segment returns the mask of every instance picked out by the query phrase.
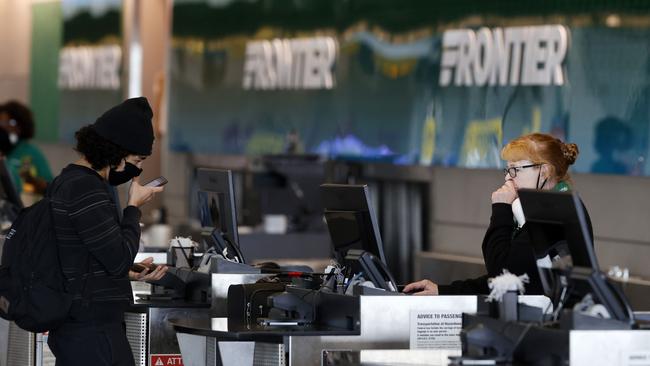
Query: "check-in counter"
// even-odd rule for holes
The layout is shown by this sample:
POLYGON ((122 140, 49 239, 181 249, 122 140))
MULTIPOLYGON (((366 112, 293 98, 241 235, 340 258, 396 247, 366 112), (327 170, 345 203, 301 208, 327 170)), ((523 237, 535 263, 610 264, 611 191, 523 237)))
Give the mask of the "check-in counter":
MULTIPOLYGON (((209 304, 191 303, 183 301, 173 301, 151 302, 137 301, 125 314, 125 320, 127 337, 133 353, 136 366, 153 366, 151 355, 161 354, 170 355, 176 354, 180 356, 180 350, 175 332, 167 320, 173 318, 193 319, 202 318, 209 319, 209 304)), ((55 359, 47 344, 47 333, 33 333, 21 329, 12 322, 8 322, 0 319, 0 366, 51 366, 55 365, 55 359)))
POLYGON ((175 300, 168 301, 136 301, 125 314, 125 318, 127 337, 133 353, 136 366, 155 366, 157 355, 163 355, 167 358, 181 354, 175 332, 167 320, 172 318, 195 319, 209 319, 209 303, 197 303, 175 300))
POLYGON ((461 352, 457 350, 381 350, 374 349, 370 350, 323 350, 322 366, 341 366, 345 365, 368 366, 392 366, 396 365, 405 366, 445 366, 449 365, 449 357, 458 356, 461 352))
MULTIPOLYGON (((322 350, 328 349, 362 350, 367 349, 409 349, 415 335, 412 335, 413 318, 419 313, 476 313, 482 297, 474 296, 408 296, 360 296, 361 322, 361 328, 360 335, 355 337, 348 336, 344 337, 321 336, 315 337, 295 337, 291 341, 289 364, 294 365, 320 365, 322 350)), ((543 296, 520 296, 519 301, 527 304, 545 309, 549 308, 550 300, 543 296)), ((443 343, 432 347, 449 349, 448 339, 444 339, 443 343)), ((456 350, 460 350, 460 345, 458 341, 456 350)))
POLYGON ((35 355, 36 339, 38 335, 21 329, 12 322, 0 318, 0 366, 7 366, 18 365, 33 366, 37 365, 35 355))
MULTIPOLYGON (((273 364, 311 366, 321 365, 323 350, 407 349, 409 349, 412 339, 412 319, 418 313, 476 313, 481 298, 474 296, 371 296, 363 295, 359 297, 359 328, 354 330, 344 329, 328 329, 309 326, 286 327, 282 328, 257 326, 245 329, 228 325, 227 318, 214 318, 209 321, 186 321, 179 319, 171 321, 181 340, 181 351, 187 365, 219 365, 210 361, 226 359, 230 355, 219 347, 205 345, 229 342, 250 342, 247 348, 239 348, 238 352, 248 352, 248 357, 241 357, 225 365, 251 365, 261 363, 264 356, 269 361, 269 355, 264 353, 262 349, 274 351, 273 364), (192 362, 193 356, 201 354, 196 349, 204 351, 200 358, 192 362), (279 355, 287 355, 286 360, 279 355)), ((550 310, 548 298, 541 296, 520 296, 520 302, 550 310)), ((456 341, 455 348, 449 351, 460 351, 460 342, 456 341)), ((449 346, 446 338, 444 346, 449 346)))
POLYGON ((645 365, 650 364, 650 330, 575 330, 570 332, 570 365, 577 366, 607 365, 612 366, 645 365))

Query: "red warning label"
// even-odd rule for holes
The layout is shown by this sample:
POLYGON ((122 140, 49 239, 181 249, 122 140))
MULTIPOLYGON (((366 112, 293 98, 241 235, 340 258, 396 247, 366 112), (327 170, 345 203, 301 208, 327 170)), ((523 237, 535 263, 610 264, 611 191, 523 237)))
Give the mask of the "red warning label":
POLYGON ((183 366, 182 358, 180 354, 150 354, 150 362, 149 366, 183 366))

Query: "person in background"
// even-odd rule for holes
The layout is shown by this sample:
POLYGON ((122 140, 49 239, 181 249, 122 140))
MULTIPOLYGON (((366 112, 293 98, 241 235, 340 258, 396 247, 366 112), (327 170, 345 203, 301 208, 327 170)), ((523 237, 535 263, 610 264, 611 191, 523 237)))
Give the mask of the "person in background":
POLYGON ((628 166, 624 158, 625 154, 634 144, 634 136, 632 128, 624 121, 616 117, 608 116, 598 121, 595 127, 595 131, 594 147, 599 156, 597 160, 591 165, 591 172, 601 174, 629 174, 631 170, 632 166, 628 166))
MULTIPOLYGON (((130 271, 139 247, 141 207, 162 191, 162 187, 141 186, 138 179, 143 161, 151 154, 154 139, 151 109, 147 100, 141 97, 129 99, 105 112, 94 124, 83 127, 76 132, 78 160, 64 168, 48 187, 48 195, 51 199, 54 226, 64 277, 70 282, 81 276, 83 284, 69 289, 74 295, 70 313, 63 325, 49 331, 48 344, 56 358, 56 366, 69 366, 93 364, 117 366, 133 366, 135 361, 125 333, 124 313, 128 305, 133 301, 130 280, 154 280, 162 278, 166 267, 160 266, 150 273, 145 270, 139 275, 130 271), (120 217, 116 209, 117 204, 109 187, 130 182, 127 206, 120 217)), ((150 258, 140 264, 151 263, 150 258)))
POLYGON ((24 190, 28 190, 39 195, 43 194, 47 185, 52 179, 52 174, 47 160, 39 148, 30 142, 36 132, 32 113, 28 107, 18 101, 8 101, 0 106, 0 128, 8 137, 8 143, 0 143, 0 151, 6 158, 7 164, 19 193, 24 190))
MULTIPOLYGON (((579 152, 576 144, 563 142, 548 134, 534 133, 521 136, 509 142, 501 151, 501 158, 507 161, 507 167, 504 171, 504 184, 491 194, 492 212, 489 226, 483 240, 482 248, 487 274, 478 278, 455 281, 447 285, 439 285, 429 280, 423 280, 409 284, 404 288, 404 292, 425 295, 488 294, 488 278, 499 276, 506 269, 513 274, 520 275, 527 274, 531 281, 525 286, 527 295, 544 294, 531 241, 526 224, 520 225, 515 218, 524 216, 518 198, 517 190, 521 188, 566 192, 572 190, 572 181, 568 172, 568 167, 575 162, 579 152)), ((585 213, 592 239, 591 221, 585 208, 585 213)), ((548 233, 549 237, 560 237, 562 233, 548 233)))

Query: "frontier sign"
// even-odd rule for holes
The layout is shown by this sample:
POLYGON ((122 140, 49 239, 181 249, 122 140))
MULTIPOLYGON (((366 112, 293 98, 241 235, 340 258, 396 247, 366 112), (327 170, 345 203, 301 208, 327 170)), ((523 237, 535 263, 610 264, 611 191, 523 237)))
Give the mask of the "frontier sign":
POLYGON ((59 59, 59 71, 58 84, 61 89, 80 90, 116 90, 120 88, 120 70, 122 58, 122 51, 120 46, 114 45, 106 45, 104 46, 90 46, 68 47, 63 48, 60 52, 59 59))
POLYGON ((477 31, 465 29, 447 31, 443 34, 441 68, 439 79, 439 86, 512 86, 521 85, 534 86, 563 85, 566 79, 563 67, 569 44, 569 31, 561 25, 545 25, 540 26, 497 28, 481 28, 477 31))
POLYGON ((314 37, 316 38, 280 39, 247 42, 242 84, 244 89, 263 90, 286 89, 332 89, 335 85, 335 80, 332 71, 333 66, 336 60, 338 47, 336 40, 330 37, 314 37))

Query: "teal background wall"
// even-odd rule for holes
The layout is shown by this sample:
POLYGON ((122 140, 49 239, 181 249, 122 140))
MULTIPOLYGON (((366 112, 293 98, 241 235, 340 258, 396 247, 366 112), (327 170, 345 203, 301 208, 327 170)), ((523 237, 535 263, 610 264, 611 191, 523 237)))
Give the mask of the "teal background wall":
POLYGON ((255 154, 283 152, 290 132, 297 131, 304 151, 338 158, 386 161, 397 164, 416 164, 481 168, 500 167, 499 150, 507 141, 526 132, 543 131, 579 145, 581 153, 574 171, 636 175, 648 175, 648 109, 650 78, 650 23, 647 3, 636 1, 552 2, 416 1, 412 2, 359 0, 322 2, 221 1, 174 2, 173 45, 170 51, 169 112, 170 147, 174 150, 212 154, 255 154), (568 82, 562 86, 536 87, 438 87, 442 34, 446 29, 561 24, 568 26, 572 37, 565 65, 568 82), (336 86, 333 90, 256 91, 243 89, 242 82, 247 41, 311 37, 318 35, 336 37, 340 50, 334 69, 336 86), (613 28, 607 17, 615 13, 621 23, 613 28))

